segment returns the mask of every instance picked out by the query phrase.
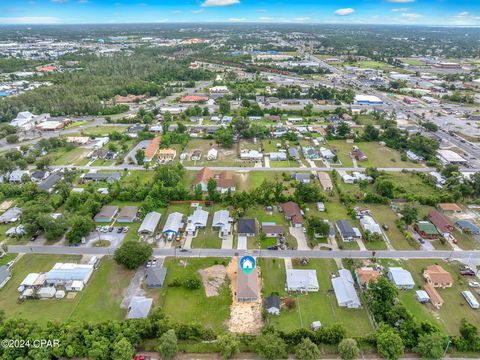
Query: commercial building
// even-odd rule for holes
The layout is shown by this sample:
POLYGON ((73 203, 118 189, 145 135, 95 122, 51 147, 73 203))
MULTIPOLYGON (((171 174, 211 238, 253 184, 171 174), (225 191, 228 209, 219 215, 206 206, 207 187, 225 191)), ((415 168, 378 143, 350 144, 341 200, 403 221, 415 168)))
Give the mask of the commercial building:
POLYGON ((436 151, 436 156, 440 161, 443 165, 450 164, 464 165, 468 164, 468 161, 454 151, 445 149, 441 149, 436 151))
POLYGON ((375 96, 369 95, 356 95, 354 99, 354 104, 359 105, 383 105, 383 101, 379 98, 375 96))

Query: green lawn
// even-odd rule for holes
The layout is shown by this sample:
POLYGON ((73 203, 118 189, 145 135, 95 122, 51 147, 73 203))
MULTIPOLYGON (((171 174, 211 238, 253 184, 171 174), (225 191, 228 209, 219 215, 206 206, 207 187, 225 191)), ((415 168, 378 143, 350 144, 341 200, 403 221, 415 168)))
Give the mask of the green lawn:
POLYGON ((348 63, 349 66, 353 66, 363 68, 373 69, 382 70, 393 70, 396 68, 386 63, 377 61, 369 60, 364 60, 362 61, 357 61, 352 63, 348 63))
POLYGON ((84 291, 79 293, 80 299, 71 316, 72 319, 82 320, 95 322, 109 320, 121 320, 125 318, 126 314, 126 310, 120 308, 120 304, 133 275, 134 271, 127 270, 121 266, 117 265, 112 258, 103 258, 99 267, 95 272, 92 278, 84 291))
POLYGON ((71 318, 93 321, 120 320, 124 318, 126 312, 119 307, 124 291, 130 280, 132 273, 116 265, 112 259, 104 258, 87 285, 82 292, 78 292, 76 298, 72 300, 63 299, 59 300, 54 299, 42 300, 27 300, 22 303, 17 303, 17 298, 19 294, 17 290, 18 286, 28 273, 35 272, 45 272, 51 269, 56 262, 79 262, 81 256, 26 254, 15 265, 13 269, 13 276, 0 292, 0 308, 5 311, 7 318, 21 317, 42 322, 53 321, 63 322, 71 318))
MULTIPOLYGON (((468 282, 471 278, 460 276, 458 272, 458 265, 452 263, 448 263, 442 260, 423 259, 421 260, 414 260, 404 261, 405 268, 410 271, 417 285, 423 285, 425 282, 422 277, 422 271, 427 266, 435 263, 441 266, 452 275, 454 282, 454 287, 447 289, 438 289, 438 292, 445 301, 444 305, 439 310, 435 310, 431 307, 421 305, 427 313, 431 314, 435 318, 439 318, 438 322, 452 335, 458 335, 459 326, 463 317, 476 326, 480 328, 480 314, 478 310, 472 310, 463 297, 460 292, 464 290, 470 290, 474 293, 476 292, 468 288, 468 282)), ((408 292, 414 297, 413 290, 408 292)))
POLYGON ((230 259, 212 258, 206 258, 196 259, 190 258, 181 260, 172 258, 166 258, 164 265, 168 270, 164 286, 160 291, 159 305, 165 313, 174 320, 183 323, 195 322, 218 331, 226 330, 225 321, 229 318, 232 299, 231 293, 227 279, 225 283, 222 287, 219 295, 207 298, 203 285, 200 289, 194 290, 188 290, 182 287, 170 287, 169 284, 176 278, 185 278, 193 275, 198 276, 198 270, 222 263, 227 264, 230 259))
POLYGON ((14 253, 9 253, 0 258, 0 266, 5 265, 9 262, 13 260, 17 257, 18 254, 14 253))
MULTIPOLYGON (((302 266, 294 266, 295 268, 316 269, 320 288, 320 292, 313 292, 306 294, 292 295, 296 300, 296 308, 292 310, 282 309, 280 316, 267 316, 267 324, 270 324, 283 331, 290 331, 300 328, 308 328, 313 321, 319 320, 324 325, 331 325, 337 323, 343 324, 347 332, 347 336, 363 336, 374 330, 373 329, 365 309, 350 309, 340 308, 337 303, 334 293, 331 291, 332 287, 330 279, 330 274, 338 270, 334 261, 329 259, 310 259, 309 264, 302 266)), ((271 292, 276 292, 282 297, 287 296, 285 289, 285 271, 283 263, 280 266, 278 258, 274 264, 272 259, 262 259, 259 265, 262 269, 262 273, 264 284, 263 296, 268 296, 271 292), (261 267, 265 266, 265 270, 261 267)))
POLYGON ((83 161, 88 158, 85 157, 92 151, 89 149, 79 147, 75 147, 69 151, 63 148, 49 153, 48 156, 53 159, 53 165, 71 165, 75 164, 80 161, 83 161))
POLYGON ((282 172, 274 172, 268 171, 270 172, 262 171, 251 171, 248 173, 248 177, 246 183, 246 187, 249 191, 256 188, 263 183, 264 180, 267 180, 272 181, 277 180, 282 181, 282 175, 281 177, 282 172))
POLYGON ((204 229, 199 229, 196 237, 192 241, 192 248, 213 248, 220 249, 222 244, 222 239, 218 235, 218 231, 211 228, 211 224, 213 220, 213 216, 211 213, 207 223, 207 227, 204 229))
POLYGON ((387 205, 368 204, 368 208, 370 209, 375 220, 381 225, 385 224, 388 225, 389 230, 385 232, 393 247, 398 250, 410 250, 419 248, 418 242, 413 243, 417 246, 409 244, 398 228, 396 227, 395 222, 398 218, 394 211, 387 205))
POLYGON ((121 133, 125 132, 128 126, 127 125, 123 126, 124 125, 114 126, 110 126, 106 125, 108 126, 98 126, 85 129, 81 131, 81 134, 85 136, 106 136, 110 133, 115 131, 121 133))

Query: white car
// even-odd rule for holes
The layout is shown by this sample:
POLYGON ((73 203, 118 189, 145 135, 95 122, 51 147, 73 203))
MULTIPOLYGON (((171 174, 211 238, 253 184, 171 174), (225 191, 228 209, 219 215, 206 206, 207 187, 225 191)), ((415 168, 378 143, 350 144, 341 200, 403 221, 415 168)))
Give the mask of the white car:
POLYGON ((475 281, 471 281, 468 283, 469 287, 474 288, 480 288, 480 283, 475 281))

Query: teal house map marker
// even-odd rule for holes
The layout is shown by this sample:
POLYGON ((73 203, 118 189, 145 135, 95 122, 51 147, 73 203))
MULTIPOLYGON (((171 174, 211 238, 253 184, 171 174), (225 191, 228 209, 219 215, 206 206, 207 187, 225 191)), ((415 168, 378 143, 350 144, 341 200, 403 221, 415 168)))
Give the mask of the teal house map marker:
POLYGON ((254 258, 251 256, 245 256, 240 259, 240 265, 241 269, 245 272, 248 277, 255 267, 256 263, 254 258))

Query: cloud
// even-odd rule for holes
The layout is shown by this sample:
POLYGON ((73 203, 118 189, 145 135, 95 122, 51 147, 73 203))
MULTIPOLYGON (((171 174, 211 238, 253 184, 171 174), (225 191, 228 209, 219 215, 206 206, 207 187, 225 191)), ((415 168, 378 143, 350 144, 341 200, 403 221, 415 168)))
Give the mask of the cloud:
POLYGON ((275 19, 271 17, 261 16, 263 17, 259 17, 258 20, 263 21, 271 21, 275 19))
POLYGON ((470 17, 470 13, 468 11, 464 11, 459 13, 455 16, 458 18, 461 18, 470 17))
POLYGON ((295 22, 307 22, 311 20, 311 18, 309 17, 296 17, 292 19, 295 22))
POLYGON ((411 10, 410 8, 404 7, 402 8, 394 8, 390 10, 393 12, 407 12, 411 10))
POLYGON ((352 14, 355 10, 351 8, 343 8, 335 11, 334 14, 340 16, 346 16, 352 14))
POLYGON ((205 10, 203 9, 198 9, 190 11, 195 14, 198 14, 203 12, 205 10))
POLYGON ((228 21, 231 22, 244 22, 248 19, 244 18, 229 18, 228 21))
POLYGON ((405 18, 412 19, 422 18, 424 16, 419 14, 413 13, 402 13, 401 16, 405 18))
POLYGON ((201 7, 219 7, 235 5, 240 3, 240 0, 207 0, 201 4, 201 7))
POLYGON ((55 17, 44 17, 41 16, 37 17, 0 17, 0 24, 54 24, 59 22, 59 19, 55 17))
POLYGON ((180 14, 183 12, 180 10, 174 10, 170 12, 173 14, 180 14))
POLYGON ((51 0, 51 2, 60 4, 64 4, 68 2, 68 0, 51 0))
POLYGON ((82 4, 88 3, 90 1, 88 0, 79 0, 78 2, 82 4))
POLYGON ((416 1, 417 0, 385 0, 385 2, 392 3, 412 3, 416 1))
POLYGON ((262 8, 260 9, 256 9, 256 12, 263 13, 267 12, 267 10, 262 8))

